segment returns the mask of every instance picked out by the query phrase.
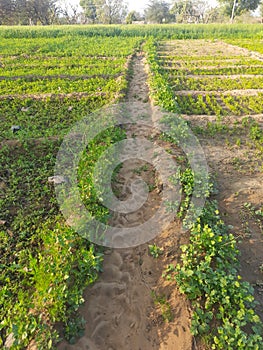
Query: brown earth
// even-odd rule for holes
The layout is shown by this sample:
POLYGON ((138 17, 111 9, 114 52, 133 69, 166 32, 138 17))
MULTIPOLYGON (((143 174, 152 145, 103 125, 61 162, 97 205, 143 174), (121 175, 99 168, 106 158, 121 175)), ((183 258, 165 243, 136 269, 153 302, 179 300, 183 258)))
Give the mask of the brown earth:
POLYGON ((29 82, 43 80, 54 80, 58 79, 73 80, 71 81, 78 80, 85 80, 97 78, 110 79, 108 78, 115 79, 119 78, 123 74, 114 74, 116 75, 104 74, 84 75, 70 75, 66 74, 46 75, 42 75, 44 76, 31 74, 29 75, 24 75, 8 77, 6 76, 0 76, 0 81, 4 80, 13 81, 22 79, 29 82))
MULTIPOLYGON (((205 349, 198 345, 190 333, 190 323, 191 311, 189 303, 178 291, 175 284, 164 279, 162 274, 168 264, 179 262, 180 246, 188 241, 187 234, 180 234, 179 224, 175 221, 155 239, 156 246, 163 248, 163 254, 155 260, 151 255, 147 244, 131 249, 111 249, 106 251, 102 274, 97 282, 85 291, 85 303, 80 309, 80 313, 87 322, 84 336, 73 345, 69 345, 65 340, 58 345, 59 350, 81 349, 100 350, 180 350, 205 349)), ((223 122, 229 125, 229 132, 210 134, 206 132, 207 122, 216 123, 218 118, 211 116, 184 116, 191 124, 193 129, 197 126, 204 129, 204 134, 199 137, 211 171, 215 175, 218 186, 218 199, 222 217, 239 242, 241 268, 240 275, 254 286, 256 299, 259 303, 256 310, 263 321, 263 275, 261 271, 263 246, 262 220, 254 215, 254 211, 245 206, 249 203, 257 210, 263 206, 263 188, 262 155, 252 146, 247 143, 247 136, 239 130, 233 131, 234 126, 243 119, 236 117, 226 117, 223 122)), ((147 76, 142 54, 138 54, 133 60, 133 75, 126 101, 143 101, 147 103, 149 99, 149 92, 146 84, 147 76)), ((209 48, 207 44, 203 52, 205 41, 200 41, 200 45, 191 54, 210 54, 216 51, 222 55, 243 56, 249 53, 223 43, 216 42, 209 48)), ((131 214, 128 218, 129 224, 135 225, 144 221, 151 213, 152 208, 158 207, 158 188, 154 188, 150 205, 144 207, 140 215, 131 214)), ((142 164, 128 162, 121 170, 119 176, 120 196, 126 197, 123 191, 127 179, 132 180, 134 173, 142 164)), ((128 135, 134 134, 147 137, 144 130, 136 130, 136 126, 130 126, 127 130, 128 135)), ((185 54, 189 54, 192 44, 182 41, 179 47, 185 54)), ((150 185, 154 175, 150 167, 143 175, 150 185)), ((254 117, 262 126, 263 122, 262 115, 258 115, 254 117)), ((116 216, 113 223, 120 224, 120 217, 116 216)))
MULTIPOLYGON (((57 346, 59 350, 79 349, 102 350, 188 350, 192 350, 194 341, 190 332, 190 322, 191 312, 189 303, 178 291, 174 283, 166 280, 161 276, 168 264, 176 264, 179 260, 181 244, 187 243, 187 234, 181 234, 179 223, 175 222, 168 227, 155 239, 154 243, 163 249, 163 253, 156 260, 150 255, 148 243, 135 248, 123 249, 110 249, 106 251, 102 272, 97 282, 85 291, 85 303, 80 309, 80 313, 86 321, 85 335, 73 345, 69 345, 65 340, 57 346)), ((149 90, 146 83, 147 79, 143 55, 139 53, 132 61, 133 74, 127 95, 126 102, 135 102, 142 101, 149 105, 149 90)), ((119 227, 136 226, 146 221, 152 214, 153 209, 158 207, 159 203, 158 194, 161 189, 155 186, 149 197, 148 202, 137 212, 124 215, 114 215, 111 224, 119 227)), ((118 176, 115 186, 121 199, 125 199, 129 182, 137 176, 138 170, 142 168, 142 162, 129 160, 125 162, 118 176)), ((127 128, 127 136, 149 137, 149 131, 130 124, 127 128)), ((147 183, 153 186, 155 185, 155 176, 153 169, 149 168, 139 172, 147 183)))
POLYGON ((76 92, 72 93, 59 93, 61 94, 49 93, 29 94, 16 94, 0 95, 0 100, 13 99, 20 99, 22 100, 28 98, 38 100, 43 100, 48 98, 52 99, 52 98, 56 99, 58 98, 62 99, 71 98, 77 98, 81 99, 83 97, 96 97, 107 96, 107 92, 96 92, 92 93, 80 92, 76 92))
MULTIPOLYGON (((240 118, 233 117, 229 117, 223 120, 224 125, 229 125, 229 132, 223 134, 219 132, 212 135, 205 131, 205 136, 198 137, 205 152, 207 160, 213 174, 215 174, 219 192, 216 198, 219 202, 220 209, 222 217, 225 223, 231 227, 230 231, 236 236, 240 253, 240 261, 241 265, 240 274, 244 279, 252 284, 255 289, 255 296, 259 304, 257 308, 257 312, 263 321, 263 275, 261 268, 263 261, 263 218, 257 217, 253 211, 246 208, 246 203, 251 203, 252 207, 256 209, 262 208, 263 204, 263 187, 262 154, 255 148, 247 143, 248 137, 241 130, 233 131, 233 127, 240 118), (239 138, 241 145, 236 145, 239 138)), ((208 120, 211 124, 216 122, 216 118, 196 116, 192 118, 188 117, 193 128, 196 126, 201 127, 205 130, 208 120)), ((263 115, 254 118, 257 122, 263 126, 263 115)))
POLYGON ((237 96, 256 96, 260 93, 263 93, 263 89, 242 89, 238 90, 225 90, 209 91, 189 90, 183 90, 177 91, 174 93, 178 96, 190 96, 188 95, 195 96, 201 95, 203 96, 213 94, 211 95, 220 96, 228 95, 237 96))
POLYGON ((236 46, 227 44, 221 41, 213 40, 215 41, 207 40, 177 40, 167 41, 160 45, 160 51, 168 51, 163 55, 170 55, 175 54, 175 56, 201 56, 199 57, 208 56, 213 56, 214 58, 218 58, 218 56, 222 56, 227 57, 232 59, 237 57, 255 57, 258 59, 261 55, 260 54, 256 55, 249 52, 249 50, 243 49, 236 46))

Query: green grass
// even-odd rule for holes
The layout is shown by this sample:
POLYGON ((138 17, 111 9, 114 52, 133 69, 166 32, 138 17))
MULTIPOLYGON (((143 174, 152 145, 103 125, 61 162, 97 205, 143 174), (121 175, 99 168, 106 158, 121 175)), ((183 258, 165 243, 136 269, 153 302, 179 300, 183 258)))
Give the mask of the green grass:
POLYGON ((166 24, 162 25, 130 25, 108 26, 95 25, 77 26, 68 26, 36 27, 32 28, 26 27, 1 27, 0 34, 0 38, 44 38, 63 38, 64 36, 71 35, 82 37, 97 37, 95 36, 108 37, 148 37, 153 36, 157 39, 213 39, 221 39, 256 38, 261 39, 263 35, 262 25, 258 24, 234 24, 210 24, 206 25, 198 24, 194 24, 183 25, 179 24, 173 25, 166 24))

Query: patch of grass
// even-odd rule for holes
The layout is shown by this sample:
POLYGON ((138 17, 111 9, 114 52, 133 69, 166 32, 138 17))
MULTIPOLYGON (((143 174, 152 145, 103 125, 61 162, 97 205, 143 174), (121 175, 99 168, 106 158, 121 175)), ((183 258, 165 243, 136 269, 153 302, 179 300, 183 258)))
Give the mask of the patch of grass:
POLYGON ((171 306, 167 300, 167 297, 164 295, 158 295, 153 291, 152 290, 151 294, 155 304, 160 310, 163 320, 167 322, 172 322, 174 318, 173 312, 172 311, 171 306))

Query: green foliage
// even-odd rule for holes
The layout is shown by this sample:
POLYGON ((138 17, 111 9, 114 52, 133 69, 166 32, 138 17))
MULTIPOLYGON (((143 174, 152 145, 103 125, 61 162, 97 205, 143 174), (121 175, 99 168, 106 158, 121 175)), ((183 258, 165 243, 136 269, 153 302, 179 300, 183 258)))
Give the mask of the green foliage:
POLYGON ((224 224, 220 219, 219 213, 216 202, 207 202, 202 215, 190 231, 190 243, 181 247, 182 251, 181 263, 175 267, 170 265, 166 272, 168 279, 175 278, 182 293, 186 294, 194 307, 192 322, 192 333, 206 338, 212 349, 261 349, 262 339, 262 324, 259 318, 255 313, 253 309, 255 305, 252 288, 248 283, 242 282, 238 272, 239 265, 238 258, 238 252, 234 236, 228 233, 224 224), (252 333, 247 334, 243 328, 249 325, 253 329, 252 333))
POLYGON ((174 91, 186 90, 193 91, 225 91, 243 89, 261 89, 263 85, 263 77, 257 77, 252 75, 251 77, 247 77, 237 76, 236 78, 224 76, 225 77, 196 77, 192 78, 188 77, 176 77, 170 80, 174 91))
POLYGON ((66 321, 83 301, 82 296, 83 289, 95 280, 100 269, 102 257, 99 251, 87 241, 81 238, 65 225, 56 205, 55 195, 51 186, 47 184, 47 178, 52 175, 57 148, 56 144, 47 141, 36 146, 29 142, 10 149, 6 147, 1 149, 1 180, 6 184, 4 197, 1 196, 0 206, 1 216, 7 223, 1 232, 1 283, 3 287, 0 294, 1 306, 1 340, 3 344, 8 335, 12 334, 15 341, 11 350, 20 349, 28 345, 33 339, 39 344, 39 348, 49 348, 48 344, 57 338, 50 325, 59 320, 66 321), (28 150, 31 149, 29 157, 28 150))
MULTIPOLYGON (((136 37, 126 38, 119 38, 115 36, 108 38, 107 32, 104 31, 104 37, 94 35, 93 37, 86 36, 74 31, 57 32, 64 35, 56 37, 51 36, 43 37, 38 35, 31 37, 29 29, 22 31, 23 35, 16 37, 16 32, 13 28, 11 37, 2 36, 1 45, 1 63, 5 64, 4 58, 9 58, 10 63, 16 63, 16 59, 26 58, 28 63, 35 58, 37 63, 41 66, 41 62, 39 62, 39 57, 42 55, 47 64, 50 59, 58 59, 62 56, 62 60, 69 58, 71 58, 67 61, 72 65, 76 64, 72 58, 77 57, 76 62, 80 58, 84 62, 83 58, 101 57, 102 60, 116 57, 117 58, 126 57, 134 52, 134 47, 139 45, 141 38, 136 37), (29 55, 31 57, 25 57, 25 55, 29 55), (21 56, 19 57, 12 57, 14 56, 21 56), (10 60, 10 55, 12 56, 10 60)), ((0 33, 4 35, 4 30, 1 28, 0 33)), ((94 64, 100 64, 99 60, 94 64)), ((44 34, 45 32, 40 31, 40 34, 44 34)))
POLYGON ((150 76, 151 94, 155 101, 162 107, 167 111, 176 112, 178 111, 178 107, 173 94, 172 90, 167 82, 167 76, 164 71, 161 67, 160 62, 158 55, 157 48, 157 43, 153 39, 149 39, 145 46, 145 49, 147 53, 147 60, 150 67, 151 72, 150 76))
MULTIPOLYGON (((197 50, 200 43, 193 42, 193 50, 190 50, 188 55, 187 49, 182 49, 180 54, 180 50, 172 51, 177 44, 180 46, 179 42, 170 43, 167 47, 166 43, 162 43, 159 47, 158 53, 162 60, 159 59, 159 65, 165 70, 166 81, 173 93, 181 113, 189 115, 214 115, 218 116, 233 115, 238 116, 250 114, 257 114, 261 113, 263 104, 262 99, 262 92, 259 91, 255 94, 234 93, 232 90, 261 89, 263 85, 262 74, 262 61, 239 55, 233 56, 225 56, 223 51, 216 52, 215 55, 198 56, 192 53, 196 44, 197 50)), ((246 46, 250 44, 251 50, 254 42, 259 51, 259 40, 240 40, 227 40, 227 42, 234 42, 241 46, 246 46)), ((215 45, 211 41, 207 45, 215 45)))
POLYGON ((163 249, 159 247, 155 244, 151 245, 149 245, 149 251, 151 255, 155 258, 157 258, 161 255, 163 254, 163 249))
MULTIPOLYGON (((100 38, 71 37, 72 32, 68 32, 66 36, 50 38, 42 37, 31 39, 28 31, 23 39, 5 38, 2 42, 1 71, 2 94, 8 93, 12 96, 2 96, 0 103, 1 111, 0 182, 1 186, 0 203, 1 221, 6 223, 0 227, 0 264, 1 272, 0 283, 2 287, 0 294, 0 347, 3 347, 7 339, 12 340, 11 350, 23 349, 34 343, 41 350, 51 349, 59 338, 53 327, 56 322, 65 322, 65 337, 72 343, 81 335, 84 325, 76 312, 83 301, 83 290, 96 280, 102 264, 102 250, 81 237, 68 227, 59 211, 53 186, 47 180, 53 175, 56 156, 63 136, 75 122, 106 104, 118 100, 127 86, 127 59, 139 45, 141 38, 100 38), (11 125, 21 125, 21 130, 13 135, 11 125), (37 94, 49 91, 55 93, 49 96, 37 94), (50 77, 42 80, 41 75, 50 77), (83 91, 78 95, 75 91, 83 91), (64 94, 70 91, 74 94, 64 94), (83 72, 88 75, 85 79, 83 72), (77 79, 68 79, 73 76, 77 79)), ((105 221, 109 213, 98 201, 92 180, 94 165, 101 154, 109 145, 126 137, 120 128, 110 128, 88 145, 88 151, 84 152, 79 167, 79 182, 80 192, 86 206, 91 209, 94 216, 105 221)))
POLYGON ((220 0, 218 1, 224 5, 224 10, 227 15, 231 17, 233 9, 234 3, 237 5, 234 8, 234 17, 248 11, 253 11, 257 9, 259 5, 260 1, 261 0, 239 0, 235 2, 235 0, 220 0))
POLYGON ((263 142, 263 131, 261 127, 260 127, 258 123, 254 122, 250 127, 250 136, 251 140, 262 144, 263 142))
MULTIPOLYGON (((102 194, 96 191, 94 185, 94 181, 96 181, 98 177, 105 175, 106 169, 102 168, 103 175, 99 173, 94 176, 94 167, 96 163, 102 154, 114 143, 123 140, 125 137, 125 133, 122 129, 117 127, 113 127, 100 134, 87 145, 87 151, 83 152, 83 154, 79 163, 78 169, 79 185, 78 185, 82 201, 85 205, 89 212, 91 212, 95 218, 102 222, 106 222, 109 215, 109 211, 100 203, 99 199, 102 194)), ((110 163, 110 159, 107 159, 108 163, 110 163)))
POLYGON ((173 16, 170 12, 170 7, 169 3, 166 2, 161 0, 151 0, 148 5, 145 11, 145 16, 147 21, 154 23, 166 23, 170 22, 173 18, 173 16))
POLYGON ((155 304, 160 309, 163 320, 168 322, 172 322, 174 318, 174 316, 171 309, 171 306, 167 300, 166 296, 164 295, 158 295, 153 291, 152 290, 151 294, 155 304))
MULTIPOLYGON (((81 40, 86 38, 99 37, 103 38, 108 37, 113 39, 125 37, 154 37, 156 40, 161 39, 240 39, 248 38, 259 39, 262 37, 262 26, 259 24, 246 24, 248 25, 238 24, 233 25, 225 24, 213 24, 205 25, 201 24, 185 25, 146 25, 140 26, 136 25, 130 26, 109 26, 93 25, 87 26, 83 25, 79 26, 67 26, 37 27, 26 27, 20 26, 9 28, 11 27, 4 27, 0 28, 0 37, 12 39, 27 38, 31 39, 36 38, 64 38, 70 36, 74 38, 77 46, 77 39, 81 40)), ((120 50, 114 50, 115 45, 111 45, 116 54, 120 50)))
MULTIPOLYGON (((238 274, 239 265, 237 244, 234 236, 228 232, 227 228, 220 218, 217 203, 209 200, 204 207, 198 220, 189 227, 190 237, 190 243, 182 246, 181 264, 175 266, 169 265, 165 274, 168 280, 176 280, 180 290, 190 299, 193 307, 192 326, 192 334, 204 338, 210 349, 227 349, 231 350, 242 349, 262 349, 262 323, 254 311, 255 305, 252 287, 241 278, 238 274)), ((169 106, 175 106, 175 99, 169 84, 169 79, 160 66, 160 61, 155 46, 151 48, 154 53, 153 59, 149 60, 152 71, 159 73, 158 79, 164 84, 166 83, 166 94, 163 101, 156 90, 156 80, 150 81, 154 96, 160 106, 168 106, 167 110, 180 111, 181 96, 177 98, 176 108, 169 109, 169 106)), ((192 197, 195 182, 199 183, 200 178, 193 173, 191 169, 187 168, 178 172, 176 176, 172 179, 175 183, 180 182, 184 196, 179 213, 182 220, 187 211, 192 197)), ((206 110, 208 103, 215 108, 216 115, 220 115, 222 111, 216 107, 217 99, 211 94, 207 100, 197 96, 194 100, 199 109, 206 110)), ((256 142, 262 142, 262 131, 258 124, 248 124, 250 132, 250 138, 256 142)), ((172 117, 164 117, 176 135, 183 135, 183 131, 177 123, 172 124, 172 117)), ((208 198, 212 190, 212 183, 211 186, 205 186, 206 196, 208 198)), ((224 131, 218 123, 213 131, 218 132, 218 126, 224 131)), ((174 210, 176 206, 171 205, 169 209, 174 210)), ((237 108, 233 104, 232 109, 237 108)), ((165 59, 170 60, 166 55, 165 59)), ((229 104, 230 100, 225 102, 229 104)))

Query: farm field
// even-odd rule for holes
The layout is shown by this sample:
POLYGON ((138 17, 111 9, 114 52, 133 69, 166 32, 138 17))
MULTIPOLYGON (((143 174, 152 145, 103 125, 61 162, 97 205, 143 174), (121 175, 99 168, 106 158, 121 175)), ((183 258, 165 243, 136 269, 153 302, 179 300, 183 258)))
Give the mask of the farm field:
MULTIPOLYGON (((218 187, 216 197, 219 202, 219 207, 224 219, 236 237, 241 254, 239 258, 241 263, 241 275, 255 287, 255 295, 259 303, 257 309, 262 318, 262 184, 262 144, 263 138, 262 127, 263 123, 261 102, 262 84, 257 85, 257 80, 253 73, 254 68, 260 73, 262 58, 258 53, 248 51, 221 41, 187 40, 161 42, 155 46, 158 51, 158 58, 164 82, 167 86, 167 97, 171 99, 170 110, 181 112, 199 138, 206 155, 209 166, 215 176, 218 187), (233 70, 238 70, 239 75, 233 75, 233 70)), ((193 298, 194 289, 193 282, 185 283, 188 273, 184 272, 178 281, 183 285, 183 290, 193 298)), ((200 330, 200 324, 203 316, 197 314, 196 333, 205 332, 205 324, 200 330)), ((231 41, 245 47, 248 40, 231 41)), ((229 342, 219 346, 220 341, 211 348, 225 348, 229 342)), ((186 253, 183 259, 189 257, 193 253, 186 253)), ((254 42, 250 39, 250 49, 254 42)), ((189 268, 188 263, 184 261, 185 265, 189 268)), ((259 79, 263 76, 258 73, 259 79)), ((170 107, 167 100, 166 105, 170 107)))
MULTIPOLYGON (((69 340, 73 331, 69 323, 78 323, 73 321, 78 305, 82 303, 82 292, 86 285, 94 281, 101 267, 101 250, 75 234, 70 228, 66 226, 57 206, 53 185, 48 182, 48 178, 53 176, 56 155, 63 136, 76 121, 107 104, 118 100, 123 94, 128 85, 126 79, 129 58, 140 43, 140 38, 117 39, 97 38, 77 42, 73 37, 38 39, 1 39, 1 52, 0 83, 1 87, 0 106, 1 111, 0 154, 1 164, 0 169, 1 195, 0 199, 1 225, 1 321, 0 347, 11 344, 13 349, 21 349, 36 343, 39 349, 51 348, 54 335, 51 325, 58 321, 63 321, 67 328, 65 337, 69 340), (20 130, 16 133, 11 130, 11 126, 19 126, 20 130)), ((82 162, 92 162, 112 142, 124 137, 121 130, 108 130, 103 136, 103 147, 99 138, 93 145, 94 153, 82 162)), ((100 217, 107 216, 107 212, 100 211, 93 202, 92 209, 100 217)), ((84 188, 88 182, 88 178, 80 184, 84 188)), ((87 202, 93 201, 90 197, 87 202)), ((86 176, 88 171, 84 168, 86 176)))
MULTIPOLYGON (((234 47, 220 41, 181 41, 167 42, 160 46, 160 56, 163 60, 163 66, 169 76, 169 80, 173 90, 178 98, 178 103, 181 113, 189 115, 206 115, 227 116, 232 115, 239 116, 253 114, 260 114, 262 110, 263 76, 263 61, 259 54, 257 60, 253 54, 248 51, 244 51, 237 46, 234 47)), ((237 43, 241 43, 240 39, 237 43)))
MULTIPOLYGON (((26 349, 86 349, 87 344, 92 347, 122 348, 127 347, 161 350, 253 349, 262 349, 263 294, 263 165, 262 161, 263 145, 263 57, 260 27, 254 27, 256 39, 251 39, 249 30, 236 25, 229 31, 223 27, 213 27, 206 33, 201 26, 190 26, 176 32, 172 26, 128 27, 95 27, 57 29, 0 28, 0 257, 1 276, 0 305, 0 348, 13 350, 26 349), (78 171, 79 191, 84 204, 98 220, 122 225, 98 199, 92 178, 94 165, 108 147, 127 138, 145 137, 166 150, 181 165, 177 180, 182 184, 182 203, 171 226, 152 242, 126 251, 102 248, 81 237, 66 224, 58 205, 52 180, 57 153, 64 137, 76 122, 96 111, 105 106, 125 101, 159 107, 181 116, 199 140, 207 160, 210 176, 206 192, 207 202, 198 221, 180 237, 179 225, 190 205, 198 175, 191 170, 186 156, 169 137, 138 129, 135 125, 110 127, 90 143, 83 154, 78 171)), ((143 222, 157 205, 162 186, 150 165, 134 161, 123 165, 113 177, 113 188, 120 198, 126 199, 122 182, 142 176, 148 185, 150 197, 140 216, 131 212, 128 223, 135 226, 143 222)), ((176 135, 183 132, 172 118, 165 120, 176 135)))

